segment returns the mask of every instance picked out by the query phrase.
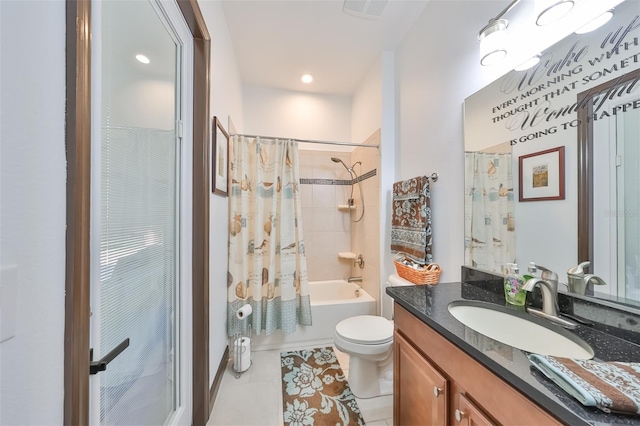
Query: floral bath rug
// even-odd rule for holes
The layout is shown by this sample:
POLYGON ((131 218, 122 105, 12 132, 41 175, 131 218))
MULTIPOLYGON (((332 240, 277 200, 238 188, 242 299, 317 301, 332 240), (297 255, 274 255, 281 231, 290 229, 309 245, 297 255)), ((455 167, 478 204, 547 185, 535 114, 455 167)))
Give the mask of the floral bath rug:
POLYGON ((281 352, 282 389, 283 399, 284 425, 298 426, 317 425, 361 425, 365 424, 354 396, 349 387, 345 376, 331 347, 325 347, 316 349, 285 352, 281 352))

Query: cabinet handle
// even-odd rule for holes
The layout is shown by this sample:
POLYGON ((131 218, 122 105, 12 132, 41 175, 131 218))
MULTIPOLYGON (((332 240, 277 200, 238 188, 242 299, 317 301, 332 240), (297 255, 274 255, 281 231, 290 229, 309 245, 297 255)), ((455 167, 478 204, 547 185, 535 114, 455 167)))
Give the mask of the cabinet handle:
POLYGON ((434 386, 433 391, 435 397, 439 397, 443 389, 436 386, 434 386))
POLYGON ((463 417, 465 417, 466 414, 462 411, 458 409, 456 409, 455 412, 455 419, 459 422, 461 422, 463 417))

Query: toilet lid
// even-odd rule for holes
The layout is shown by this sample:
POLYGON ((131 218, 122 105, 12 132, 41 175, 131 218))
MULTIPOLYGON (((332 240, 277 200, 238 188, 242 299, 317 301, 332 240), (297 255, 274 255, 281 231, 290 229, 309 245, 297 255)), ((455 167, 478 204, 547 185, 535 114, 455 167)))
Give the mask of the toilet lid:
POLYGON ((345 319, 336 325, 336 332, 341 338, 355 343, 364 344, 380 344, 390 342, 393 338, 393 323, 383 317, 368 315, 363 315, 345 319))

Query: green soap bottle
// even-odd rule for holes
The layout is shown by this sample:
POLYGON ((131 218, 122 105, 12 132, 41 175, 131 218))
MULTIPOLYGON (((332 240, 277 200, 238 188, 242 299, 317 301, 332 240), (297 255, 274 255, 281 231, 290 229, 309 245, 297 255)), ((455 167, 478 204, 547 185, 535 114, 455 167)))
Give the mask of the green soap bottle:
POLYGON ((517 264, 513 263, 508 263, 507 266, 508 273, 504 280, 504 285, 505 299, 507 303, 517 306, 524 306, 526 299, 526 291, 521 288, 524 286, 524 278, 519 275, 519 270, 517 264))

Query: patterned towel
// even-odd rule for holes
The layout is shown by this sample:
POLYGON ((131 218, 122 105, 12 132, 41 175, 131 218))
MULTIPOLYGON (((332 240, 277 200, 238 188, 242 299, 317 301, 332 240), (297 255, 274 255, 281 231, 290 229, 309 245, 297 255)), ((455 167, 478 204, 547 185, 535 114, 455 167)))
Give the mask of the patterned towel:
POLYGON ((529 359, 532 364, 567 393, 574 397, 585 406, 594 406, 607 413, 613 412, 631 414, 640 414, 640 363, 608 362, 600 362, 592 360, 580 360, 547 356, 536 354, 530 354, 529 359))
POLYGON ((422 176, 393 183, 393 203, 392 208, 393 212, 391 234, 391 252, 404 252, 413 260, 418 263, 424 264, 433 262, 430 198, 428 176, 422 176))

